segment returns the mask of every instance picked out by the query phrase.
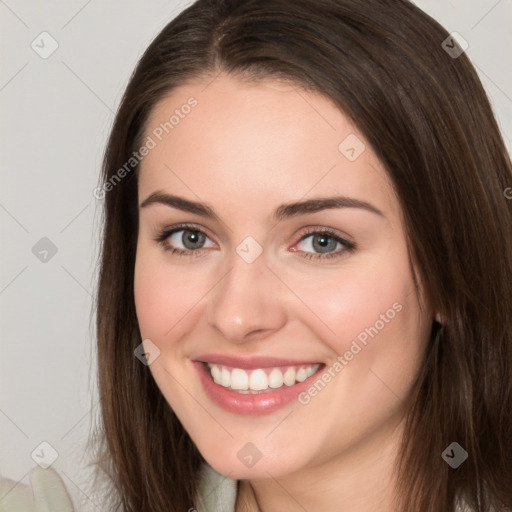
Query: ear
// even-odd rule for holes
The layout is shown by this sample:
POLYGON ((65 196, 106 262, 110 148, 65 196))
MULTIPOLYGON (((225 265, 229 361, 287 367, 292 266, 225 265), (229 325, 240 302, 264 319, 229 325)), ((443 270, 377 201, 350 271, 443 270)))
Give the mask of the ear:
POLYGON ((441 316, 439 312, 437 313, 436 313, 435 317, 435 321, 440 324, 443 325, 442 317, 441 316))

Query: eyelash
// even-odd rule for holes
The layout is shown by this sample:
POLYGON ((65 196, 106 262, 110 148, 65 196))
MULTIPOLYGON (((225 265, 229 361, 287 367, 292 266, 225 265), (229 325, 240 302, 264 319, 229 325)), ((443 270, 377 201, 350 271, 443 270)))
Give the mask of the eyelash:
MULTIPOLYGON (((327 229, 307 228, 307 230, 303 233, 297 243, 301 242, 309 236, 313 234, 318 234, 325 235, 344 246, 344 249, 329 253, 320 254, 318 253, 304 252, 303 257, 309 260, 324 260, 341 257, 346 252, 353 252, 356 248, 356 244, 341 237, 332 231, 327 229)), ((200 257, 203 249, 191 250, 179 249, 171 246, 167 243, 167 239, 172 235, 180 231, 191 231, 203 234, 209 239, 208 235, 203 230, 192 224, 182 224, 169 229, 162 229, 153 240, 162 246, 164 250, 169 252, 174 255, 188 257, 200 257)))

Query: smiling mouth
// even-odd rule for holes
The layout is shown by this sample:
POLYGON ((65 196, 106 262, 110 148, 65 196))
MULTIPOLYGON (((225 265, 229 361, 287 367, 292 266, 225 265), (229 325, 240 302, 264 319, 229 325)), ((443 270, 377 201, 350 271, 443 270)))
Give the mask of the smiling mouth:
POLYGON ((322 365, 321 363, 307 365, 283 366, 267 368, 257 368, 249 370, 210 363, 204 363, 207 371, 215 383, 229 390, 237 392, 241 394, 255 394, 268 393, 286 387, 291 387, 306 380, 317 372, 322 365))

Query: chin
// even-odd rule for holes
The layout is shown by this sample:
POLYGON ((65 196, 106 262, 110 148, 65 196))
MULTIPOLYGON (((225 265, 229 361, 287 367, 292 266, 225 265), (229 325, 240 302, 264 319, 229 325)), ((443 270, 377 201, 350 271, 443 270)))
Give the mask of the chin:
POLYGON ((272 477, 276 478, 286 476, 300 469, 301 465, 298 461, 290 461, 290 454, 286 453, 286 457, 282 456, 272 448, 269 451, 271 455, 267 456, 259 451, 248 443, 239 448, 230 452, 229 456, 226 449, 223 453, 210 454, 201 452, 208 464, 217 472, 231 479, 246 480, 267 479, 272 477))

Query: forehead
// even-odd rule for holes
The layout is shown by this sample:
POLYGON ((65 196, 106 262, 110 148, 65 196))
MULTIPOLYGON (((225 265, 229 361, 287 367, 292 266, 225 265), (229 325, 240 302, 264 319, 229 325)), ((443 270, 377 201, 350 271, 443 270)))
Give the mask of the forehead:
POLYGON ((146 124, 145 139, 151 138, 155 145, 140 164, 139 195, 148 194, 157 188, 193 193, 213 203, 224 198, 236 199, 232 194, 236 192, 241 197, 241 204, 247 199, 259 198, 260 204, 293 200, 308 195, 328 195, 334 191, 364 199, 372 198, 378 208, 397 207, 390 183, 383 167, 355 125, 329 99, 317 92, 307 91, 292 84, 270 79, 253 83, 247 83, 226 75, 220 75, 210 82, 197 81, 176 88, 155 106, 146 124))

